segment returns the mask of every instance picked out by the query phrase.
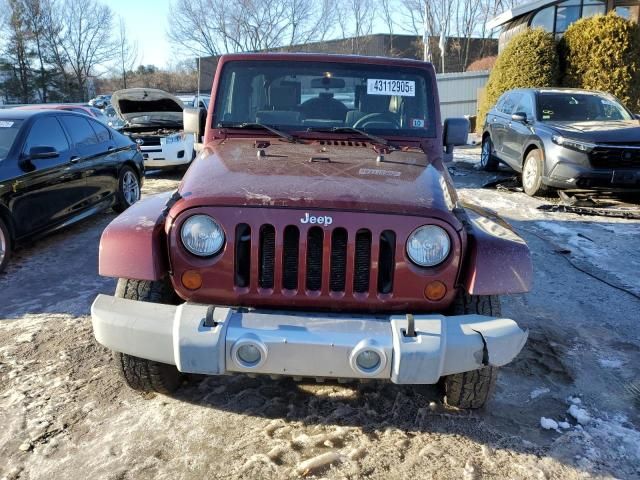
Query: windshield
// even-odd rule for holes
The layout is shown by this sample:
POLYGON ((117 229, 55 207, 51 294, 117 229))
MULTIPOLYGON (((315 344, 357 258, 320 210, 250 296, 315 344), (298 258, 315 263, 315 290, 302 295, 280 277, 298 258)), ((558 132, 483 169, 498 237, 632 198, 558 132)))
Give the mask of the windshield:
POLYGON ((338 127, 351 127, 379 135, 398 136, 435 136, 434 104, 429 77, 419 69, 339 63, 262 61, 254 62, 239 61, 227 63, 224 68, 214 110, 216 127, 231 127, 248 123, 258 123, 292 131, 320 130, 338 127))
POLYGON ((0 161, 4 160, 7 156, 12 146, 22 124, 22 120, 10 120, 4 119, 0 121, 0 161))
POLYGON ((632 120, 633 118, 629 112, 612 97, 597 94, 566 92, 541 92, 538 96, 538 120, 547 121, 601 121, 632 120))
POLYGON ((152 113, 130 114, 126 114, 126 118, 129 125, 170 125, 181 126, 183 122, 182 113, 168 112, 154 112, 152 113))

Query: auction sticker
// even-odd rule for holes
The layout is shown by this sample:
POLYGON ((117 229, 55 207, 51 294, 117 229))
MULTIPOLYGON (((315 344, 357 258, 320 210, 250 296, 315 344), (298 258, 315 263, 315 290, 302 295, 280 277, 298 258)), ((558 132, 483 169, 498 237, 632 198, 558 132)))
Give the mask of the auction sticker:
POLYGON ((402 96, 415 97, 415 81, 401 80, 377 79, 367 79, 367 94, 372 95, 402 96))
POLYGON ((14 124, 14 122, 10 121, 0 121, 0 128, 11 128, 14 124))

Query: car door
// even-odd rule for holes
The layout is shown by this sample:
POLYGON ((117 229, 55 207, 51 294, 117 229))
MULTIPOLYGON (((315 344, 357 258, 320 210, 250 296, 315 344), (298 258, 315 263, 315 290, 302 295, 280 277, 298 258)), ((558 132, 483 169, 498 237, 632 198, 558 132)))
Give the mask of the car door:
POLYGON ((122 147, 118 148, 111 132, 108 128, 99 122, 89 118, 88 121, 95 133, 98 140, 98 154, 94 156, 89 160, 90 164, 90 172, 86 175, 86 180, 91 192, 91 199, 92 203, 99 203, 106 200, 111 201, 112 196, 116 191, 118 187, 118 177, 120 168, 124 162, 128 158, 127 153, 130 147, 122 147))
POLYGON ((505 133, 503 153, 507 161, 514 169, 519 170, 522 168, 522 157, 526 143, 529 137, 532 133, 532 129, 531 125, 534 120, 533 98, 531 92, 523 92, 516 106, 512 113, 522 113, 526 115, 527 121, 523 122, 517 121, 510 119, 505 133))
POLYGON ((511 166, 512 166, 512 158, 508 155, 509 149, 508 145, 509 139, 509 125, 511 122, 511 116, 521 96, 521 92, 515 91, 508 93, 504 101, 501 105, 497 115, 498 119, 497 121, 499 132, 497 142, 494 142, 494 146, 497 156, 503 161, 511 166))
POLYGON ((511 92, 506 92, 500 99, 493 110, 489 113, 488 122, 490 123, 491 135, 495 152, 501 160, 502 158, 503 141, 508 121, 506 111, 510 111, 515 105, 513 105, 511 100, 513 93, 511 92))
POLYGON ((19 164, 22 174, 13 180, 13 192, 10 202, 10 209, 14 218, 18 236, 30 234, 45 230, 63 222, 77 211, 81 206, 84 181, 79 170, 72 160, 68 137, 54 114, 36 118, 29 130, 21 149, 19 164), (30 159, 30 153, 34 147, 54 147, 58 154, 50 158, 30 159))
MULTIPOLYGON (((102 164, 104 157, 110 154, 109 147, 109 141, 100 141, 90 123, 92 120, 83 115, 73 115, 67 114, 60 117, 62 124, 72 140, 73 158, 84 180, 83 202, 85 207, 95 205, 101 198, 105 182, 102 164)), ((109 183, 108 188, 113 191, 112 187, 109 183)))

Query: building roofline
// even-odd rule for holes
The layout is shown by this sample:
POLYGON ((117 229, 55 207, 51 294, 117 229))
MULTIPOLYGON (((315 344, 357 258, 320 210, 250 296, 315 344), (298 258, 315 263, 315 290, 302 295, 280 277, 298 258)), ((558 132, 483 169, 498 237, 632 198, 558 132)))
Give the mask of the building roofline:
POLYGON ((560 0, 539 0, 532 2, 526 2, 511 9, 503 12, 487 22, 487 27, 490 29, 494 29, 514 19, 541 8, 558 2, 560 0))

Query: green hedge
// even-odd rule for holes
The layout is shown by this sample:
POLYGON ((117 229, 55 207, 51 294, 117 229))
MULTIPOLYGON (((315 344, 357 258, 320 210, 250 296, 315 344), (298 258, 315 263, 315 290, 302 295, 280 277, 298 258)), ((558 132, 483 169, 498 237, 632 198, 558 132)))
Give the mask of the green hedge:
POLYGON ((612 13, 579 20, 568 28, 559 44, 559 51, 562 59, 563 85, 569 87, 599 90, 613 94, 634 112, 640 112, 640 26, 612 13))
POLYGON ((536 29, 528 29, 511 40, 499 56, 489 78, 484 95, 480 103, 478 115, 477 130, 482 130, 487 113, 505 91, 516 88, 528 88, 557 86, 559 81, 559 63, 556 45, 552 34, 538 28, 536 29))

